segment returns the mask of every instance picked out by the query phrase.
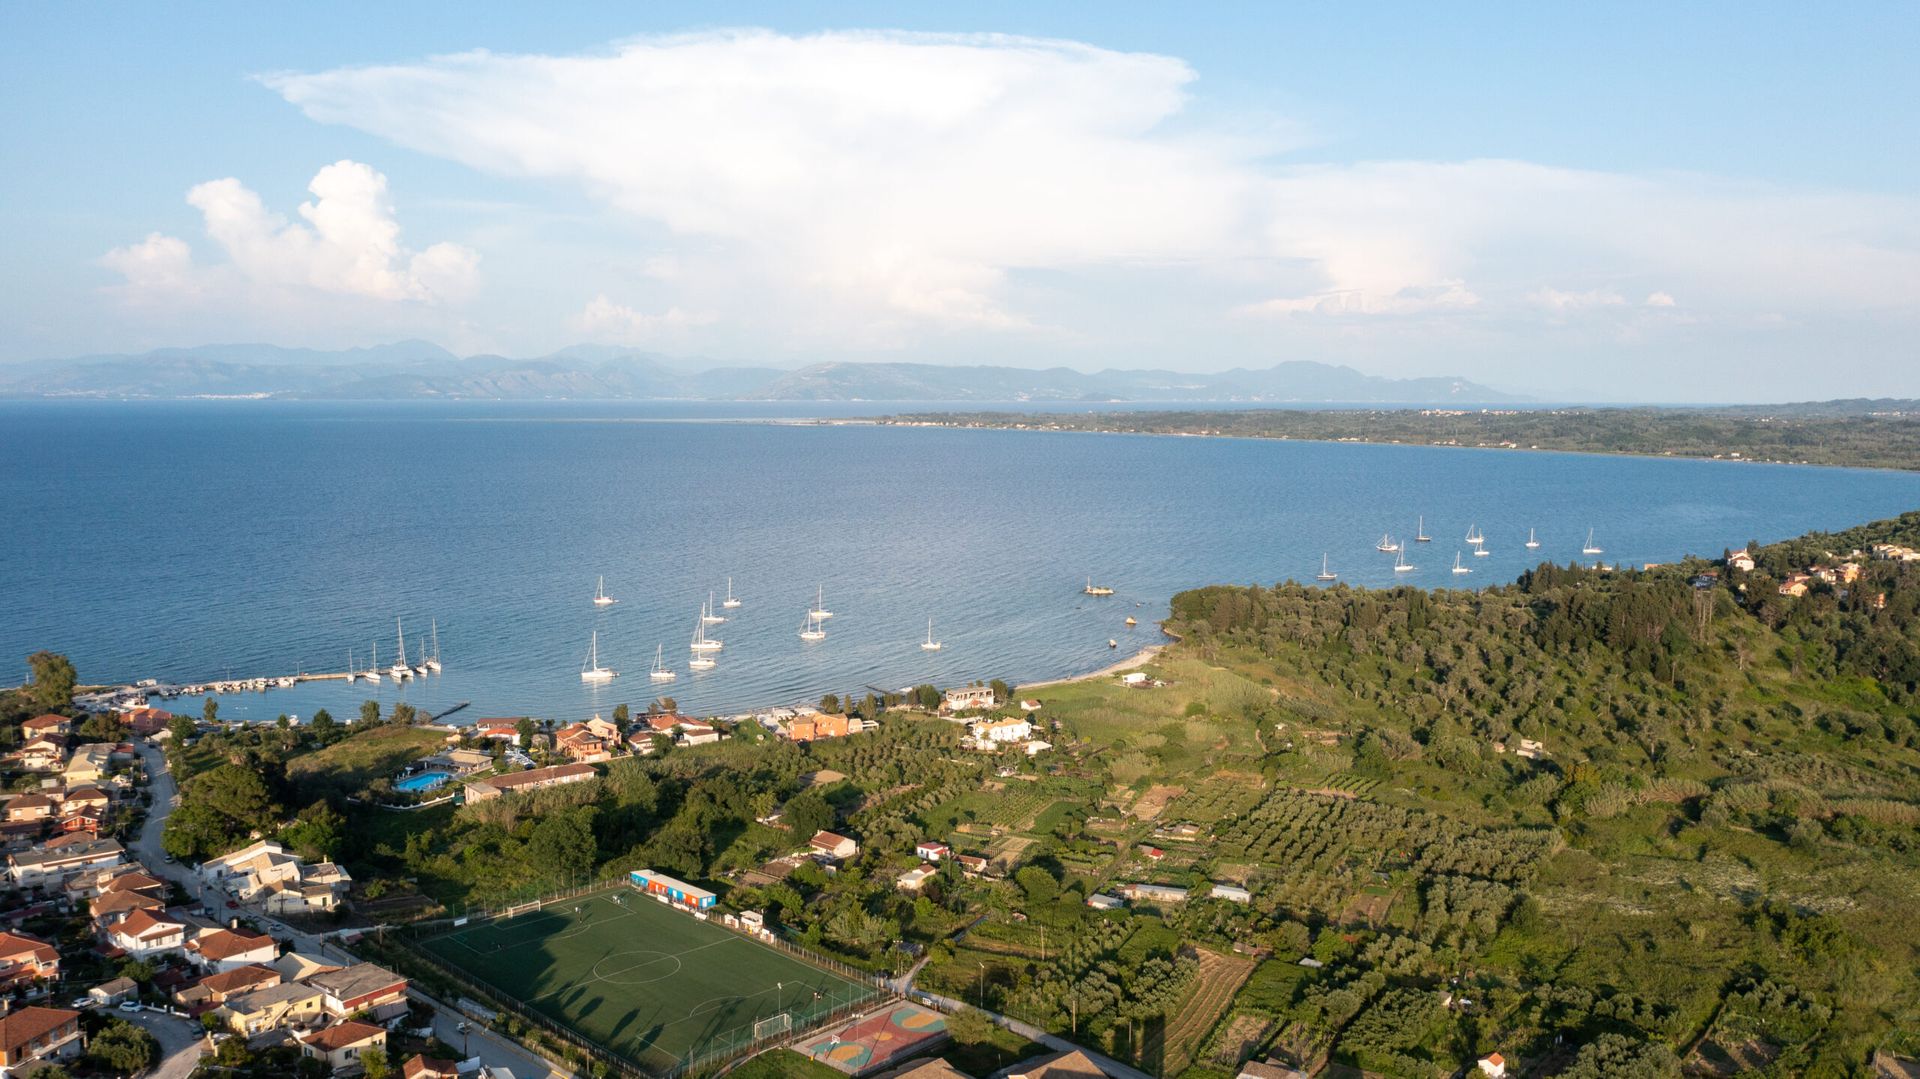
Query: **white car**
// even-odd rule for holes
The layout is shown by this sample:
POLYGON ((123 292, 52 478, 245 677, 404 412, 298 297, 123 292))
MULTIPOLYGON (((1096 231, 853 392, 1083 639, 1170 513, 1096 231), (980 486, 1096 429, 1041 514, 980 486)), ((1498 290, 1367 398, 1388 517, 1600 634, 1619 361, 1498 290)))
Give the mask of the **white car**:
POLYGON ((143 1011, 143 1006, 136 1001, 124 1001, 119 1006, 119 1010, 126 1013, 137 1013, 143 1011))

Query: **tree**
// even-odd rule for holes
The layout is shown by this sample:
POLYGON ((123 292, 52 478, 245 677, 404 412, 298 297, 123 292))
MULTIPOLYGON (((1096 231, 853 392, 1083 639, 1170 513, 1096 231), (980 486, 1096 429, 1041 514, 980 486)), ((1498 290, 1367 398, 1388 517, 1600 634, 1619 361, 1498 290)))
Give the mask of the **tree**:
POLYGON ((592 869, 597 849, 591 822, 595 811, 592 807, 582 807, 566 812, 548 816, 535 825, 528 842, 528 855, 534 866, 555 879, 569 879, 582 876, 592 869))
POLYGON ((380 703, 376 700, 370 699, 363 702, 359 710, 359 722, 364 725, 377 725, 380 721, 380 703))
POLYGON ((185 715, 175 715, 168 726, 171 743, 176 746, 183 745, 194 738, 197 733, 197 726, 194 720, 185 715))
POLYGON ((975 1045, 988 1041, 994 1026, 984 1013, 972 1008, 964 1007, 946 1018, 946 1030, 955 1042, 965 1045, 975 1045))
POLYGON ((1669 1079, 1681 1073, 1671 1051, 1664 1046, 1630 1039, 1618 1033, 1606 1033, 1582 1047, 1573 1064, 1560 1074, 1565 1079, 1669 1079))
POLYGON ((412 726, 415 722, 418 714, 416 709, 409 703, 403 701, 395 704, 390 717, 390 722, 395 726, 405 727, 412 726))
POLYGON ((159 1059, 159 1045, 150 1033, 128 1022, 116 1018, 111 1020, 91 1037, 87 1055, 112 1073, 132 1075, 152 1066, 159 1059))
POLYGON ((95 742, 110 741, 118 741, 124 733, 125 729, 119 719, 108 713, 96 713, 88 716, 79 729, 79 735, 83 740, 95 742))
POLYGON ((375 1045, 359 1052, 359 1059, 366 1079, 386 1079, 391 1070, 386 1051, 375 1045))
POLYGON ((202 718, 205 723, 212 725, 217 723, 219 703, 213 696, 207 696, 203 702, 202 718))
POLYGON ((327 861, 335 857, 344 842, 346 827, 346 819, 326 801, 320 800, 301 811, 293 824, 281 832, 280 839, 308 861, 327 861))
POLYGON ((1043 904, 1049 902, 1058 894, 1059 886, 1054 877, 1039 867, 1030 865, 1022 868, 1015 874, 1015 880, 1032 904, 1043 904))
POLYGON ((624 737, 629 727, 631 714, 629 705, 624 702, 615 706, 612 713, 612 720, 618 733, 624 737))
POLYGON ((840 712, 840 701, 836 694, 824 694, 819 703, 819 709, 822 713, 831 714, 836 714, 840 712))
POLYGON ((317 742, 324 746, 334 741, 338 734, 338 725, 328 710, 321 708, 316 711, 309 722, 309 729, 317 742))
POLYGON ((63 711, 71 706, 77 675, 74 665, 65 655, 43 650, 28 656, 31 680, 25 690, 32 707, 44 713, 63 711))
POLYGON ((992 680, 989 684, 996 700, 1004 703, 1012 698, 1012 688, 1004 681, 997 678, 992 680))
POLYGON ((133 959, 128 958, 122 961, 117 970, 119 975, 130 979, 142 985, 147 985, 151 983, 156 973, 155 967, 150 961, 133 959))
POLYGON ((937 709, 941 702, 941 694, 937 687, 930 684, 925 684, 915 687, 913 694, 915 701, 923 710, 932 711, 937 709))
POLYGON ((524 750, 532 747, 537 730, 536 723, 529 717, 521 717, 516 725, 517 745, 524 750))
POLYGON ((818 831, 829 829, 835 822, 835 812, 820 794, 811 790, 802 793, 789 800, 782 812, 782 819, 791 829, 794 837, 803 841, 810 838, 818 831))

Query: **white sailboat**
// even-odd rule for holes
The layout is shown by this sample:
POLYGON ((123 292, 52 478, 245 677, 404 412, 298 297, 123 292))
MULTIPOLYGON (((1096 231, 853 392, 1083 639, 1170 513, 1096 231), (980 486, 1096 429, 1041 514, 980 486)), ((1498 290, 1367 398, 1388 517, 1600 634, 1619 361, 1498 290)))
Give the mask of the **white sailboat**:
POLYGON ((1424 532, 1424 520, 1423 516, 1418 516, 1417 520, 1415 542, 1426 543, 1431 542, 1432 537, 1424 532))
POLYGON ((1456 559, 1451 572, 1456 575, 1470 574, 1472 569, 1462 564, 1460 551, 1456 551, 1456 559))
POLYGON ((1590 528, 1589 535, 1585 545, 1582 550, 1582 553, 1588 555, 1596 555, 1604 553, 1603 549, 1596 545, 1594 538, 1594 530, 1590 528))
POLYGON ((1485 557, 1489 556, 1491 552, 1483 545, 1476 545, 1474 552, 1474 557, 1485 557))
POLYGON ((1470 524, 1469 528, 1464 538, 1466 543, 1473 545, 1478 545, 1484 543, 1484 534, 1480 533, 1477 528, 1477 524, 1470 524))
POLYGON ((426 642, 420 641, 418 652, 418 660, 411 668, 414 676, 425 676, 429 670, 427 664, 428 658, 426 648, 426 642))
POLYGON ((369 683, 379 683, 382 678, 378 665, 377 654, 377 640, 372 645, 372 658, 370 667, 362 674, 369 683))
POLYGON ((922 650, 929 651, 939 651, 943 646, 942 642, 937 641, 933 638, 932 629, 932 619, 929 617, 928 624, 927 638, 921 645, 922 650))
POLYGON ((398 643, 398 657, 389 669, 388 673, 398 681, 412 677, 412 670, 407 666, 404 642, 404 635, 401 620, 397 618, 396 623, 398 643))
POLYGON ((818 621, 823 621, 832 617, 834 613, 824 607, 824 593, 823 586, 819 588, 815 605, 809 612, 809 616, 818 621))
POLYGON ((596 592, 592 602, 597 606, 606 606, 614 604, 616 600, 605 593, 604 586, 604 577, 600 576, 597 580, 596 592))
POLYGON ((354 682, 359 676, 358 672, 355 668, 351 649, 349 649, 349 659, 346 671, 346 681, 350 684, 354 682))
POLYGON ((697 671, 714 669, 717 665, 717 661, 708 654, 702 653, 693 653, 690 657, 688 664, 691 670, 697 671))
POLYGON ((1529 532, 1529 537, 1524 546, 1532 550, 1537 548, 1541 545, 1536 538, 1534 528, 1530 527, 1529 532))
POLYGON ((1092 583, 1089 575, 1083 589, 1083 593, 1090 596, 1109 596, 1114 595, 1114 589, 1108 586, 1097 586, 1092 583))
POLYGON ((430 622, 432 639, 432 652, 426 663, 427 668, 434 673, 439 673, 442 669, 437 638, 437 621, 430 622))
POLYGON ((807 641, 817 641, 825 639, 826 635, 820 620, 815 612, 810 611, 799 634, 800 639, 807 641))
POLYGON ((1332 581, 1338 579, 1338 574, 1331 572, 1328 566, 1328 556, 1323 551, 1323 564, 1322 569, 1318 575, 1316 575, 1316 580, 1323 581, 1332 581))
POLYGON ((1400 551, 1400 545, 1391 540, 1390 534, 1383 533, 1381 540, 1376 546, 1376 550, 1387 553, 1395 553, 1400 551))
POLYGON ((609 681, 618 676, 617 672, 599 665, 597 650, 597 630, 594 630, 590 639, 590 651, 580 673, 581 680, 586 683, 597 683, 609 681))
POLYGON ((1406 562, 1404 552, 1396 552, 1396 561, 1394 567, 1394 572, 1407 572, 1412 570, 1416 567, 1406 562))
POLYGON ((707 636, 705 629, 707 622, 708 608, 703 604, 700 618, 696 621, 696 626, 690 647, 694 653, 717 651, 723 649, 723 643, 707 636))
POLYGON ((727 617, 716 614, 713 604, 713 594, 711 591, 707 606, 703 611, 702 618, 703 624, 717 624, 727 622, 727 617))
POLYGON ((663 658, 663 646, 657 644, 656 651, 656 659, 649 675, 651 681, 658 682, 666 682, 673 681, 677 677, 676 673, 665 666, 663 658))
POLYGON ((732 590, 732 580, 729 576, 727 584, 727 595, 722 603, 722 607, 729 609, 741 607, 742 601, 734 596, 732 590))

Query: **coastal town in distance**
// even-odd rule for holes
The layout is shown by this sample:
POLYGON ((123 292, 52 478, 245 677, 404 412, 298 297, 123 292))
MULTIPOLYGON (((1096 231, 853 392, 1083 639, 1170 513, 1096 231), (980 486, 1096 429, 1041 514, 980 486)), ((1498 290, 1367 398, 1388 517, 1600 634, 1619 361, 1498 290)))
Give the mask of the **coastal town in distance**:
POLYGON ((0 173, 0 1078, 4 1079, 1920 1079, 1920 119, 1915 8, 1706 3, 1683 7, 1089 6, 341 4, 302 11, 213 0, 190 8, 0 5, 1 110, 23 166, 0 173))

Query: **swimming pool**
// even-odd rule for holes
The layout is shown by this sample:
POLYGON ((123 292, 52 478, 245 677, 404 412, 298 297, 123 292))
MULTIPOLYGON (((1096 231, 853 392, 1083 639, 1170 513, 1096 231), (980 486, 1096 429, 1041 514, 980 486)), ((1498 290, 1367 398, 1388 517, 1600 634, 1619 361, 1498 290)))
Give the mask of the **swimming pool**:
POLYGON ((398 791, 417 792, 431 790, 449 781, 452 777, 448 773, 431 771, 408 775, 395 780, 394 786, 398 791))

